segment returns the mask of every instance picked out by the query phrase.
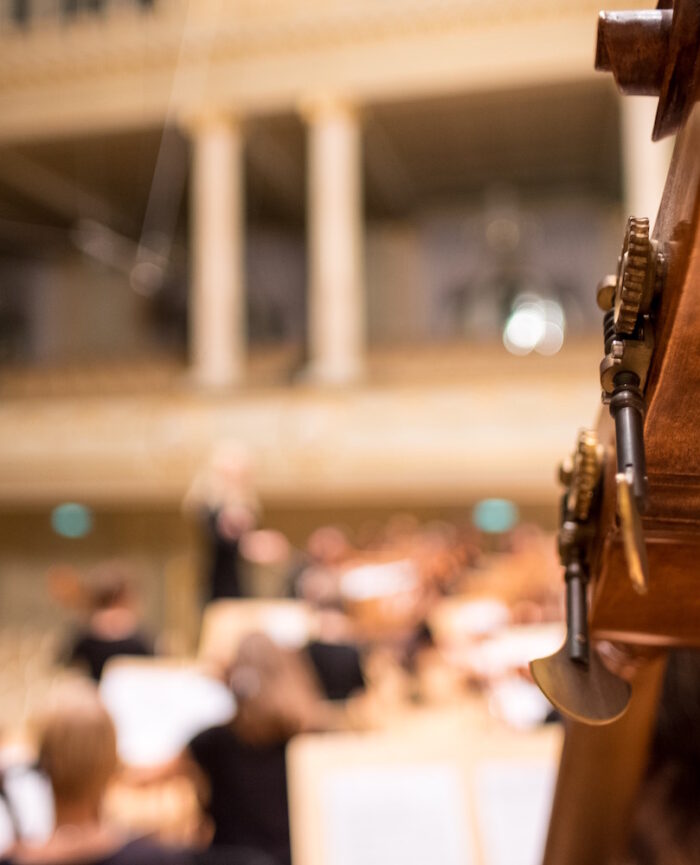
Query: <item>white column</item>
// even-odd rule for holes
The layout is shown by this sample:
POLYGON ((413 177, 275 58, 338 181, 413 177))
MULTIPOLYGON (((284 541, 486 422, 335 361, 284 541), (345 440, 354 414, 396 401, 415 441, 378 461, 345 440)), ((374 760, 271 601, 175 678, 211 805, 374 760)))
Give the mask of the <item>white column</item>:
POLYGON ((654 143, 651 138, 658 101, 657 97, 635 96, 622 96, 621 101, 621 143, 623 168, 624 216, 648 217, 652 228, 655 222, 669 166, 673 143, 673 137, 654 143))
POLYGON ((309 332, 309 378, 331 384, 345 384, 361 378, 365 368, 366 312, 364 277, 361 154, 361 134, 359 120, 352 108, 336 101, 324 100, 311 105, 306 114, 308 125, 308 227, 309 261, 308 324, 309 332))
POLYGON ((244 259, 245 253, 245 235, 243 168, 243 139, 240 125, 233 119, 220 115, 208 115, 191 124, 192 154, 190 228, 192 267, 189 323, 190 329, 190 359, 192 376, 197 383, 209 387, 224 387, 238 383, 244 378, 246 342, 244 259))

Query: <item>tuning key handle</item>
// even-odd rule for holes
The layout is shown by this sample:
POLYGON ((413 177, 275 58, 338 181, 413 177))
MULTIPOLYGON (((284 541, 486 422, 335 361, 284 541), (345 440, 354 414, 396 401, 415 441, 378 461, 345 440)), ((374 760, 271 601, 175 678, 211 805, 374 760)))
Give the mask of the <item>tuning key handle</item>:
POLYGON ((645 404, 639 385, 639 378, 634 372, 627 371, 616 374, 614 382, 615 388, 608 404, 615 424, 617 467, 617 472, 630 478, 633 495, 639 512, 643 513, 646 507, 647 486, 646 463, 643 429, 645 404))
POLYGON ((573 560, 567 564, 565 569, 567 634, 566 643, 570 660, 587 665, 589 658, 588 616, 587 593, 586 587, 588 580, 588 575, 582 562, 578 560, 573 560))

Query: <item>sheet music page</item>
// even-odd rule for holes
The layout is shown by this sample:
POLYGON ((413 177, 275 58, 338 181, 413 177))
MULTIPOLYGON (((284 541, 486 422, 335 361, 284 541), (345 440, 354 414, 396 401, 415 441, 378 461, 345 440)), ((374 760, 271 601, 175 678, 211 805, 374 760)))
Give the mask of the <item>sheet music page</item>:
POLYGON ((476 862, 473 851, 473 840, 469 831, 464 784, 457 769, 448 764, 423 763, 412 765, 360 766, 336 771, 323 785, 324 860, 329 865, 420 865, 472 865, 476 862))
POLYGON ((489 761, 478 766, 475 775, 475 795, 480 834, 484 851, 486 865, 540 865, 543 855, 556 778, 557 767, 553 762, 489 761))
POLYGON ((101 696, 115 723, 120 757, 127 764, 137 766, 157 764, 175 758, 194 735, 207 727, 224 723, 232 717, 235 711, 235 703, 231 691, 221 683, 207 677, 192 669, 163 667, 156 662, 151 665, 141 663, 132 665, 124 664, 105 671, 100 687, 101 696))

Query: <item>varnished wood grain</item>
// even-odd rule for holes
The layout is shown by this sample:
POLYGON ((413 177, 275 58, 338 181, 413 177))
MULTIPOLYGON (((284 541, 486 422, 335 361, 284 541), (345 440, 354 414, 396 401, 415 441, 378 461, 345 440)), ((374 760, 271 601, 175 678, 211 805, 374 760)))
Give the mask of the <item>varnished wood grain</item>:
POLYGON ((649 743, 655 720, 655 712, 665 665, 665 658, 659 657, 640 671, 634 683, 633 694, 629 709, 620 720, 605 726, 592 726, 571 721, 567 728, 543 865, 603 865, 623 848, 638 786, 645 769, 649 743))
POLYGON ((700 646, 700 536, 696 534, 654 533, 647 531, 646 543, 650 569, 650 583, 647 595, 640 595, 635 591, 629 578, 622 544, 616 539, 610 539, 606 549, 602 582, 598 582, 598 594, 591 620, 591 630, 596 637, 610 638, 635 644, 672 646, 685 645, 700 646))
POLYGON ((610 723, 620 717, 628 707, 630 699, 630 687, 628 683, 610 672, 596 653, 592 653, 588 665, 572 663, 567 645, 565 643, 554 655, 532 661, 530 667, 534 680, 551 703, 570 718, 593 725, 610 723))
POLYGON ((591 554, 591 633, 638 644, 674 645, 700 645, 700 435, 700 138, 700 112, 696 106, 686 127, 680 132, 654 235, 668 256, 668 273, 655 317, 657 346, 652 361, 646 392, 645 442, 649 485, 648 505, 644 521, 650 569, 650 592, 638 596, 630 582, 616 515, 614 428, 607 409, 602 407, 598 425, 599 438, 606 446, 603 494, 596 538, 591 554))
MULTIPOLYGON (((700 646, 700 111, 696 104, 678 138, 654 233, 668 264, 664 286, 654 317, 656 344, 645 391, 646 412, 644 430, 649 487, 648 506, 643 520, 650 575, 649 592, 639 596, 630 581, 617 519, 614 477, 616 469, 614 428, 606 407, 599 414, 598 433, 606 455, 601 502, 595 539, 590 550, 590 630, 593 638, 614 640, 631 656, 642 647, 700 646)), ((619 720, 604 727, 571 722, 568 727, 551 818, 544 865, 606 865, 623 850, 638 787, 645 770, 665 661, 661 657, 642 665, 633 684, 630 708, 619 720)), ((691 105, 697 93, 694 80, 688 80, 685 104, 691 105)))

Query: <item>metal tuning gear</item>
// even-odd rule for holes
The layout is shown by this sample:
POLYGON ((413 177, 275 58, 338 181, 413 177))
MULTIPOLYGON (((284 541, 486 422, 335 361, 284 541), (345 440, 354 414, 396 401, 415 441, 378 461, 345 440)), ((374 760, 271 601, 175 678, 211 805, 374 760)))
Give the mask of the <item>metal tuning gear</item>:
POLYGON ((594 431, 582 430, 579 434, 574 454, 560 467, 560 479, 566 488, 561 500, 561 520, 558 538, 559 555, 563 567, 566 587, 566 613, 567 633, 565 643, 554 655, 533 661, 530 665, 534 680, 553 705, 564 714, 589 724, 604 724, 613 721, 623 713, 629 702, 630 690, 627 683, 610 673, 589 645, 587 588, 589 579, 588 550, 595 531, 595 517, 602 484, 603 450, 594 431))
POLYGON ((632 334, 638 322, 638 317, 649 313, 655 295, 660 290, 665 268, 665 263, 656 240, 650 238, 648 218, 628 217, 616 274, 604 277, 598 285, 597 296, 598 304, 603 311, 612 309, 614 313, 614 325, 617 333, 632 334))
MULTIPOLYGON (((616 274, 605 277, 598 286, 597 302, 604 311, 604 357, 600 366, 603 403, 608 405, 615 424, 617 465, 616 494, 629 575, 636 590, 645 593, 649 579, 641 516, 646 506, 647 484, 643 428, 645 405, 643 393, 654 347, 652 309, 665 275, 665 259, 649 232, 648 219, 629 218, 616 274)), ((581 431, 574 456, 563 465, 559 475, 567 490, 562 497, 559 552, 565 576, 567 605, 567 634, 565 644, 553 655, 530 663, 533 678, 554 706, 570 717, 589 724, 608 724, 625 712, 631 693, 629 684, 609 671, 589 645, 588 620, 588 552, 595 529, 594 516, 602 482, 603 453, 593 431, 581 431)))
POLYGON ((615 297, 613 306, 615 327, 618 332, 628 334, 633 333, 644 301, 649 302, 653 286, 652 281, 655 270, 653 262, 653 250, 649 235, 649 219, 630 217, 627 224, 622 251, 618 261, 618 267, 615 297))
POLYGON ((581 663, 588 664, 589 656, 587 612, 587 592, 588 574, 587 551, 591 536, 591 514, 593 502, 599 487, 603 464, 602 451, 595 432, 583 429, 579 432, 576 449, 572 458, 560 470, 560 478, 567 482, 567 488, 562 497, 561 508, 561 519, 558 541, 560 559, 565 571, 567 619, 567 644, 570 660, 581 663), (566 465, 572 466, 569 472, 566 465))
MULTIPOLYGON (((595 433, 591 430, 580 430, 576 444, 576 449, 571 460, 572 468, 568 481, 568 489, 562 497, 561 510, 561 524, 559 530, 559 557, 564 568, 564 578, 566 582, 566 604, 567 644, 571 660, 588 664, 588 605, 586 591, 588 580, 587 548, 590 540, 590 523, 591 507, 598 488, 603 464, 602 451, 595 433)), ((566 478, 566 471, 560 469, 560 477, 566 478)))
POLYGON ((599 367, 603 402, 608 405, 615 423, 617 460, 617 501, 629 574, 636 591, 645 592, 648 585, 648 566, 641 525, 641 515, 646 507, 647 483, 643 428, 645 406, 643 392, 654 347, 654 341, 651 315, 654 299, 661 289, 665 273, 665 259, 656 242, 649 237, 649 219, 630 217, 626 229, 616 275, 604 278, 598 286, 597 296, 598 304, 605 312, 603 323, 605 355, 599 367))
POLYGON ((635 590, 640 594, 644 594, 648 591, 649 579, 649 568, 640 514, 635 504, 633 488, 633 478, 630 473, 617 472, 616 477, 617 501, 621 524, 623 541, 630 579, 635 590))

